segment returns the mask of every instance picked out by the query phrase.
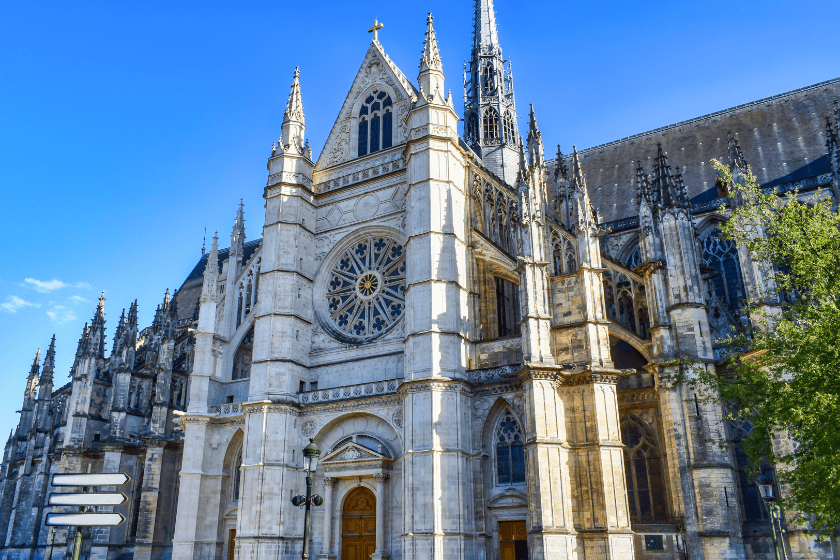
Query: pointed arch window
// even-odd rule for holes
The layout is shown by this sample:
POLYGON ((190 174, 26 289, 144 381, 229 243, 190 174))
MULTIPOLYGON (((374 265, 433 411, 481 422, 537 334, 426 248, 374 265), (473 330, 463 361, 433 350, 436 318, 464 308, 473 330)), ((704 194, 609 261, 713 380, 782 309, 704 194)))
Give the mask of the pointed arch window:
POLYGON ((251 364, 253 347, 254 329, 252 326, 240 343, 235 355, 232 374, 231 380, 235 380, 246 379, 250 377, 251 364))
MULTIPOLYGON (((729 420, 729 429, 739 486, 744 521, 751 522, 764 522, 768 521, 766 511, 761 501, 757 486, 750 474, 753 469, 743 444, 743 440, 747 438, 753 430, 751 422, 746 418, 733 414, 734 418, 729 420)), ((762 473, 774 479, 772 467, 766 463, 759 466, 762 473)), ((778 496, 778 488, 773 491, 778 496)))
POLYGON ((500 420, 495 433, 497 485, 521 484, 525 482, 525 471, 524 438, 516 417, 508 409, 500 420))
POLYGON ((625 445, 625 472, 631 521, 635 523, 659 523, 666 515, 665 498, 663 478, 663 466, 656 438, 651 429, 645 424, 633 416, 627 416, 621 424, 622 441, 625 445))
POLYGON ((471 113, 467 119, 466 123, 466 127, 465 134, 467 143, 470 144, 477 143, 479 140, 478 129, 478 119, 475 113, 471 113))
POLYGON ((236 457, 231 475, 232 479, 232 501, 238 501, 240 494, 240 482, 241 478, 242 456, 242 448, 240 447, 236 457))
POLYGON ((495 71, 491 63, 488 63, 483 66, 482 73, 482 91, 484 95, 490 96, 494 96, 497 92, 495 75, 495 71))
POLYGON ((719 229, 715 229, 706 236, 703 242, 703 260, 705 264, 718 272, 711 280, 713 290, 720 300, 726 303, 727 307, 734 316, 739 317, 745 296, 740 264, 735 243, 721 238, 721 233, 719 229))
POLYGON ((375 90, 367 97, 359 111, 358 138, 358 153, 359 157, 392 147, 393 139, 393 104, 390 96, 386 91, 375 90))
POLYGON ((501 338, 521 335, 520 325, 518 293, 518 285, 498 277, 494 279, 496 284, 497 308, 498 336, 501 338))
POLYGON ((515 136, 513 123, 513 119, 509 111, 506 111, 503 120, 503 128, 504 136, 503 141, 509 143, 515 142, 515 136))
POLYGON ((499 137, 499 115, 497 111, 494 107, 488 107, 484 113, 482 121, 483 134, 484 140, 489 142, 498 141, 499 137))

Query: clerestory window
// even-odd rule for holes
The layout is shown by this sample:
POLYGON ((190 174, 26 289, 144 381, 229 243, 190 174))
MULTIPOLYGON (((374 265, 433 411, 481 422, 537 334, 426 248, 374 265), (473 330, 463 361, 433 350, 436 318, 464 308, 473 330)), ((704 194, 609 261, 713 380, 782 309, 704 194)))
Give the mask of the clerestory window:
POLYGON ((514 143, 516 141, 515 136, 513 122, 510 112, 506 112, 504 116, 503 121, 504 142, 510 143, 514 143))
POLYGON ((393 137, 393 107, 391 97, 384 91, 374 90, 365 100, 359 111, 358 138, 358 157, 392 147, 393 137))
POLYGON ((495 435, 497 478, 497 485, 519 484, 525 482, 525 469, 524 438, 518 422, 513 414, 508 409, 502 417, 497 427, 495 435))

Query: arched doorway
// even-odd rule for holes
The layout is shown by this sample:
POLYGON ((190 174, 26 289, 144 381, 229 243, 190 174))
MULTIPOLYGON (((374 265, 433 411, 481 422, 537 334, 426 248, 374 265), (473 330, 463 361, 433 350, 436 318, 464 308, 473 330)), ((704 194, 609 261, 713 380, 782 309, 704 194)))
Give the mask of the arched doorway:
POLYGON ((364 487, 358 487, 347 496, 342 513, 342 548, 341 560, 368 560, 375 551, 376 539, 376 498, 370 490, 364 487))

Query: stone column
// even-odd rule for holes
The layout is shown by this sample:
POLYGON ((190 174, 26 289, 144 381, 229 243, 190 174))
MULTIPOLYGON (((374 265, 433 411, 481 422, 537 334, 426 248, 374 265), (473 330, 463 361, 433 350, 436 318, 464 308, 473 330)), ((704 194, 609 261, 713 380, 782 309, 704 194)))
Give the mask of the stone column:
POLYGON ((162 465, 164 449, 162 442, 149 441, 149 446, 146 452, 140 509, 135 540, 136 544, 134 555, 135 560, 151 560, 154 545, 162 465))
POLYGON ((332 507, 333 509, 332 496, 333 488, 336 482, 336 478, 324 477, 324 501, 323 505, 324 517, 322 533, 323 534, 322 547, 321 551, 318 557, 322 559, 327 559, 336 557, 332 553, 331 531, 332 527, 332 507))
POLYGON ((210 416, 206 415, 185 415, 181 417, 181 424, 184 431, 184 451, 180 475, 180 489, 177 508, 176 522, 172 556, 174 560, 192 560, 197 557, 197 544, 200 528, 203 520, 201 502, 203 475, 203 461, 205 450, 205 444, 210 416))
POLYGON ((371 556, 372 560, 382 560, 390 556, 385 549, 385 523, 386 515, 385 485, 389 477, 386 473, 374 475, 377 504, 376 511, 376 548, 375 553, 371 556))
MULTIPOLYGON (((406 256, 405 381, 400 392, 405 413, 403 528, 403 560, 436 560, 479 557, 476 546, 475 516, 472 511, 473 497, 470 391, 466 372, 472 332, 469 315, 468 212, 465 179, 466 153, 460 148, 457 133, 458 116, 436 86, 429 97, 421 96, 409 117, 409 140, 405 151, 408 188, 406 199, 406 256)), ((423 65, 423 80, 443 84, 443 72, 423 65)), ((435 45, 426 52, 438 51, 435 45)), ((428 36, 433 41, 431 27, 428 36)))

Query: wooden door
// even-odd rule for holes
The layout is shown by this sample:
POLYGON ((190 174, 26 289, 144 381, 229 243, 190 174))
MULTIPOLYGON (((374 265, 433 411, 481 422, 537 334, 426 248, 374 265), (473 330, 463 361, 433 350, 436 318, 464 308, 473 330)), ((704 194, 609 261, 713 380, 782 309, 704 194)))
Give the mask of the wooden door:
POLYGON ((236 529, 231 529, 229 532, 229 560, 234 560, 235 552, 235 547, 236 529))
POLYGON ((501 560, 528 560, 527 543, 527 531, 525 521, 514 521, 512 522, 499 522, 500 552, 501 560))
POLYGON ((375 551, 376 527, 376 498, 368 488, 360 487, 351 492, 346 499, 342 515, 342 531, 341 560, 370 560, 371 556, 375 551))

